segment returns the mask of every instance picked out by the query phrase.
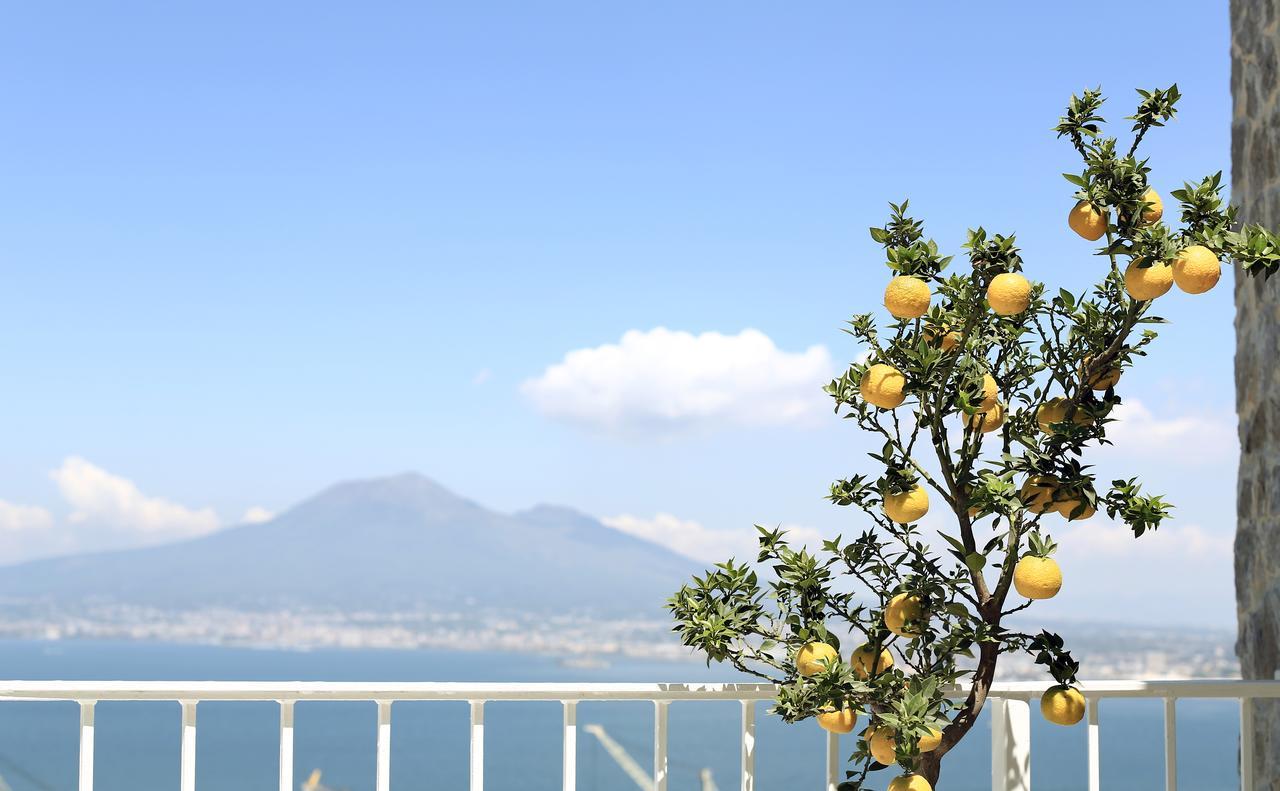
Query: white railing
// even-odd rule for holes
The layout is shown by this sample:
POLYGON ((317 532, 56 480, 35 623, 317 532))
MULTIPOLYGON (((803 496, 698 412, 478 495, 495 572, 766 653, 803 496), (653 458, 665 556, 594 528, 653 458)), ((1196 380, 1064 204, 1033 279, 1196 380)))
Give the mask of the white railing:
MULTIPOLYGON (((1239 701, 1241 708, 1239 766, 1242 791, 1253 791, 1254 734, 1253 713, 1255 700, 1262 698, 1280 698, 1280 681, 1204 680, 1087 682, 1079 687, 1085 695, 1087 706, 1088 791, 1100 791, 1100 731, 1099 702, 1107 698, 1136 698, 1163 699, 1164 705, 1165 791, 1177 791, 1176 740, 1177 736, 1176 701, 1180 699, 1230 699, 1239 701)), ((992 791, 1029 791, 1031 748, 1030 710, 1032 701, 1037 701, 1046 687, 1041 682, 995 684, 990 695, 992 734, 992 791)))
MULTIPOLYGON (((390 791, 392 704, 398 701, 467 701, 470 706, 470 791, 484 790, 484 705, 491 701, 559 701, 563 708, 563 790, 576 791, 577 704, 582 701, 650 701, 655 707, 652 783, 655 791, 667 789, 668 706, 675 701, 738 701, 741 705, 740 734, 741 790, 755 791, 755 703, 775 698, 776 688, 769 684, 509 684, 437 683, 0 681, 0 700, 57 700, 78 702, 80 709, 79 790, 93 791, 94 707, 98 701, 176 701, 181 707, 180 791, 195 791, 197 704, 203 701, 276 701, 279 705, 279 791, 293 791, 293 709, 298 701, 368 701, 377 706, 376 791, 390 791)), ((1176 791, 1176 700, 1190 698, 1239 700, 1241 707, 1240 773, 1243 791, 1253 791, 1253 708, 1256 698, 1280 698, 1280 681, 1197 680, 1093 682, 1079 685, 1087 701, 1089 791, 1099 791, 1099 702, 1105 698, 1152 698, 1164 700, 1166 790, 1176 791)), ((1000 683, 991 690, 989 703, 992 719, 992 791, 1030 791, 1031 705, 1046 687, 1043 683, 1000 683)), ((825 790, 835 791, 843 760, 835 734, 826 735, 825 790)))

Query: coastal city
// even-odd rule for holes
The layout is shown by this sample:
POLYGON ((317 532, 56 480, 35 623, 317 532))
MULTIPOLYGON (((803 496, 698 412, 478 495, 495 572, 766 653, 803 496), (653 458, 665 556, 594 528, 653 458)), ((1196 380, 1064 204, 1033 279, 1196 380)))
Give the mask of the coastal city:
MULTIPOLYGON (((506 652, 555 656, 567 665, 583 667, 600 666, 621 658, 688 662, 695 655, 676 641, 665 619, 597 619, 569 613, 554 615, 494 611, 468 612, 413 611, 396 613, 315 609, 270 609, 257 611, 215 608, 170 611, 158 608, 104 603, 73 608, 9 603, 9 616, 0 622, 0 639, 135 641, 282 649, 302 651, 325 648, 506 652)), ((1155 678, 1170 679, 1239 677, 1239 666, 1233 648, 1234 634, 1224 630, 1185 628, 1132 627, 1118 624, 1066 622, 1042 627, 1061 632, 1082 668, 1083 679, 1155 678)), ((1045 674, 1029 654, 1009 654, 1002 660, 1001 679, 1034 681, 1045 674)))

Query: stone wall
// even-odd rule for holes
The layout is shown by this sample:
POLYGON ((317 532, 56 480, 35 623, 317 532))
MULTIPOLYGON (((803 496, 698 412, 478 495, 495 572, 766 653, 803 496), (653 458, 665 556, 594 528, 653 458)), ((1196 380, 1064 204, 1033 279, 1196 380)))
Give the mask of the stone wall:
MULTIPOLYGON (((1238 633, 1237 649, 1245 678, 1273 679, 1280 667, 1280 394, 1280 276, 1266 282, 1237 273, 1235 284, 1237 349, 1235 371, 1241 452, 1238 481, 1238 523, 1235 545, 1238 633)), ((1260 222, 1272 228, 1280 226, 1280 5, 1280 0, 1232 0, 1230 7, 1232 34, 1232 198, 1246 222, 1260 222)), ((1255 717, 1255 788, 1259 791, 1280 791, 1280 703, 1258 704, 1255 717)))

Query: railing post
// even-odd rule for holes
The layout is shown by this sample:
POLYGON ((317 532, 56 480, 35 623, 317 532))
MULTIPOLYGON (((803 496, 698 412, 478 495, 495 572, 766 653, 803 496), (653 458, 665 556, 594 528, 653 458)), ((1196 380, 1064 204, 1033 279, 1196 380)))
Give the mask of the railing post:
POLYGON ((390 791, 390 762, 391 740, 391 710, 392 702, 388 700, 378 700, 377 705, 376 775, 376 791, 390 791))
POLYGON ((654 756, 654 778, 653 785, 654 791, 666 791, 668 784, 668 713, 669 701, 655 701, 654 756))
POLYGON ((1255 786, 1254 779, 1254 702, 1252 698, 1241 698, 1241 730, 1240 763, 1241 791, 1254 791, 1255 786))
POLYGON ((1172 697, 1166 697, 1164 701, 1165 768, 1165 785, 1166 791, 1177 791, 1177 747, 1176 724, 1176 699, 1172 697))
POLYGON ((568 700, 562 701, 563 709, 563 754, 562 785, 563 791, 576 791, 576 738, 577 734, 576 717, 576 701, 568 700))
POLYGON ((80 701, 79 755, 79 768, 78 787, 79 791, 92 791, 93 787, 94 763, 94 713, 95 701, 80 701))
POLYGON ((1100 740, 1099 709, 1100 699, 1096 697, 1086 697, 1087 713, 1088 784, 1089 791, 1100 791, 1100 740))
POLYGON ((828 732, 826 738, 826 765, 824 791, 836 791, 839 780, 840 759, 838 733, 828 732))
POLYGON ((278 702, 280 707, 279 766, 279 791, 294 791, 293 779, 294 763, 294 703, 290 700, 283 700, 278 702))
POLYGON ((180 701, 182 717, 180 774, 180 791, 195 791, 196 733, 196 711, 197 701, 191 700, 180 701))
POLYGON ((484 700, 470 700, 470 781, 469 785, 470 791, 483 791, 484 753, 484 700))
POLYGON ((991 700, 992 754, 992 791, 1031 791, 1031 748, 1030 707, 1028 701, 1017 699, 1000 698, 991 700))
POLYGON ((742 707, 741 726, 741 791, 754 791, 755 767, 755 700, 744 700, 740 702, 742 707))

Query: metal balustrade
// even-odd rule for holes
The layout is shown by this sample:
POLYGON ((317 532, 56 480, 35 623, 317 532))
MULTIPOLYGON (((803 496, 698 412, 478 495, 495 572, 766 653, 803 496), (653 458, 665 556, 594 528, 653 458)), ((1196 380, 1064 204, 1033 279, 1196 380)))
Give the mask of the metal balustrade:
MULTIPOLYGON (((390 790, 392 705, 396 701, 467 701, 470 706, 470 790, 484 789, 484 706, 489 701, 559 701, 563 708, 563 790, 576 790, 577 704, 583 701, 649 701, 654 705, 653 790, 667 789, 668 706, 675 701, 739 701, 741 791, 755 791, 756 702, 771 700, 777 695, 774 685, 746 683, 708 684, 535 684, 284 682, 164 682, 0 681, 0 700, 54 700, 78 702, 80 709, 79 790, 93 791, 94 707, 100 701, 177 701, 181 707, 180 791, 194 791, 198 703, 205 701, 276 701, 279 706, 279 791, 293 791, 294 705, 300 701, 365 701, 377 704, 376 791, 390 790)), ((1280 681, 1192 680, 1091 682, 1079 685, 1087 700, 1088 788, 1099 791, 1100 701, 1111 698, 1151 698, 1164 700, 1165 789, 1177 791, 1176 703, 1177 699, 1238 699, 1241 706, 1240 770, 1243 791, 1253 791, 1252 772, 1254 753, 1252 718, 1255 699, 1280 697, 1280 681)), ((992 715, 992 791, 1030 791, 1031 705, 1046 687, 1045 683, 999 683, 990 690, 988 705, 992 715)), ((826 734, 825 791, 836 791, 843 763, 836 734, 826 734)))

